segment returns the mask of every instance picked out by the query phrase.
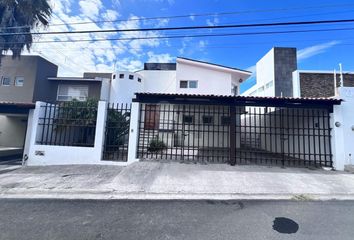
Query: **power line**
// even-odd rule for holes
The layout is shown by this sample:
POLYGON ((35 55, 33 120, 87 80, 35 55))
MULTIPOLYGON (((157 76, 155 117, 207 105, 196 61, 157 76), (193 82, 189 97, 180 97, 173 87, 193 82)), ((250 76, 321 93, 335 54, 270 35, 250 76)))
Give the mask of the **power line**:
MULTIPOLYGON (((74 22, 55 24, 50 24, 50 26, 76 25, 79 25, 103 23, 127 22, 134 21, 148 20, 169 19, 188 18, 193 17, 214 16, 233 15, 253 13, 272 12, 282 11, 299 10, 321 9, 326 8, 330 8, 345 7, 354 6, 354 4, 330 4, 328 5, 311 6, 305 7, 307 6, 288 8, 279 8, 263 9, 259 9, 239 11, 224 12, 206 13, 198 13, 194 14, 194 13, 182 15, 163 16, 153 17, 145 17, 124 19, 110 20, 93 21, 79 22, 74 22)), ((14 27, 0 28, 1 29, 26 28, 31 27, 29 26, 18 26, 14 27)))
MULTIPOLYGON (((35 43, 62 43, 69 42, 73 43, 78 42, 89 42, 112 41, 126 41, 141 40, 164 39, 170 39, 187 38, 210 37, 218 37, 237 36, 258 35, 281 34, 298 33, 321 32, 344 31, 354 30, 354 26, 350 28, 341 28, 323 29, 301 30, 276 31, 260 32, 255 32, 235 33, 213 34, 206 34, 186 35, 164 36, 146 37, 124 38, 111 38, 93 39, 61 40, 51 40, 32 42, 35 43)), ((25 42, 11 42, 7 44, 20 44, 25 42)))
POLYGON ((210 26, 195 26, 173 27, 152 28, 130 29, 118 29, 96 30, 72 31, 50 32, 44 32, 30 33, 26 32, 20 33, 4 33, 0 34, 0 36, 27 35, 47 35, 70 34, 79 34, 102 33, 111 33, 132 32, 136 32, 159 31, 165 31, 186 30, 209 29, 217 29, 238 28, 261 27, 285 26, 304 25, 315 25, 322 24, 345 23, 350 23, 354 22, 354 19, 339 19, 335 20, 308 21, 285 22, 267 23, 243 24, 224 25, 210 26))

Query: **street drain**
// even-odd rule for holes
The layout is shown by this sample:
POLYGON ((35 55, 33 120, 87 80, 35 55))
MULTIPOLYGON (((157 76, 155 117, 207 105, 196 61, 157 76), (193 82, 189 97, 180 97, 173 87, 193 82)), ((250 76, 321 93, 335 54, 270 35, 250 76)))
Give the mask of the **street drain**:
POLYGON ((287 234, 291 234, 295 233, 299 230, 299 226, 296 222, 291 219, 282 217, 277 217, 273 222, 273 230, 278 231, 276 232, 287 234))

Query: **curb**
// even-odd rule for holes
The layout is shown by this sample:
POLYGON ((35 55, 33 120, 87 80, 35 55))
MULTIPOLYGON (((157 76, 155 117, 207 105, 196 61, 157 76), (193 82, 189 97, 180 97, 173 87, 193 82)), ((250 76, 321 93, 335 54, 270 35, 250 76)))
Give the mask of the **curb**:
POLYGON ((289 194, 202 194, 204 193, 198 194, 162 193, 120 193, 86 192, 84 193, 4 193, 0 194, 0 199, 36 199, 71 200, 167 200, 171 201, 176 200, 217 200, 221 201, 240 200, 282 200, 305 201, 326 201, 337 200, 341 201, 350 200, 354 200, 354 194, 336 194, 332 195, 322 194, 303 194, 299 195, 289 194))

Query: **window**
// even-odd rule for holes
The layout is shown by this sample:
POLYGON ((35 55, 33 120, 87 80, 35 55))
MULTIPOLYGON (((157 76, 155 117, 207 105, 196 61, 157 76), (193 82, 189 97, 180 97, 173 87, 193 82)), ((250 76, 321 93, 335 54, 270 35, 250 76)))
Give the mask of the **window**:
POLYGON ((129 79, 132 80, 134 79, 134 75, 129 75, 129 79))
POLYGON ((188 81, 180 81, 180 88, 188 88, 188 81))
POLYGON ((79 101, 86 101, 88 96, 88 86, 80 85, 59 85, 58 88, 57 100, 60 101, 70 101, 75 99, 79 101))
POLYGON ((189 81, 189 88, 197 88, 198 86, 198 82, 196 81, 189 81))
POLYGON ((8 77, 2 77, 1 85, 4 86, 10 86, 11 82, 11 79, 8 77))
POLYGON ((138 82, 141 82, 142 81, 141 78, 138 78, 138 82))
POLYGON ((183 124, 191 124, 195 121, 194 120, 193 116, 187 115, 183 115, 183 124))
POLYGON ((238 86, 234 85, 233 84, 232 90, 232 94, 235 96, 239 95, 238 94, 238 86))
POLYGON ((214 122, 213 116, 203 116, 202 118, 203 124, 207 125, 211 125, 215 123, 214 122))
POLYGON ((230 117, 228 116, 221 116, 221 125, 230 125, 231 121, 230 117))
POLYGON ((24 84, 24 77, 15 77, 15 86, 22 87, 24 84))
POLYGON ((119 78, 122 79, 124 78, 124 74, 119 74, 119 78))
POLYGON ((266 84, 266 89, 271 88, 269 87, 273 87, 273 81, 269 82, 266 84))
POLYGON ((198 86, 198 81, 194 80, 188 80, 190 81, 185 80, 181 80, 180 83, 180 88, 197 88, 198 86))

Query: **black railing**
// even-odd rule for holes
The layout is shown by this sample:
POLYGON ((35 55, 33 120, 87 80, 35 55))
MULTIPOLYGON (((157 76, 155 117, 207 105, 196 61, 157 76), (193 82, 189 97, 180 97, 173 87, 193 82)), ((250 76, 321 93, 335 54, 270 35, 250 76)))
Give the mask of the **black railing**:
POLYGON ((41 106, 42 117, 39 118, 39 132, 37 136, 37 144, 46 145, 71 146, 86 147, 93 147, 95 139, 96 125, 98 102, 83 102, 73 101, 71 102, 65 102, 58 104, 54 104, 46 103, 41 106))
POLYGON ((118 161, 127 161, 128 151, 130 122, 131 104, 120 104, 108 104, 106 125, 105 136, 105 141, 103 155, 103 160, 118 161))
POLYGON ((192 162, 209 163, 250 164, 293 166, 325 166, 332 167, 332 158, 330 132, 330 117, 328 108, 317 108, 307 107, 297 108, 245 106, 235 106, 179 104, 144 104, 141 107, 139 127, 138 158, 148 160, 172 160, 192 162))

